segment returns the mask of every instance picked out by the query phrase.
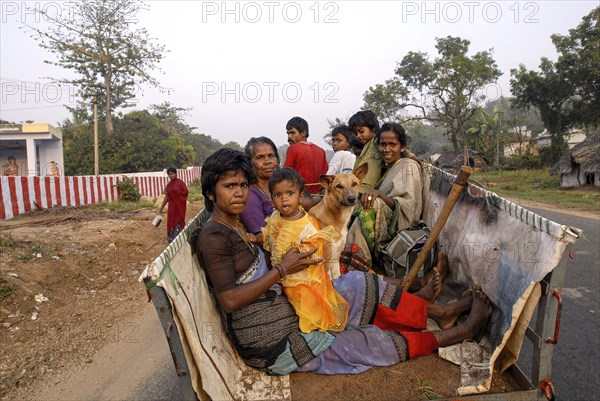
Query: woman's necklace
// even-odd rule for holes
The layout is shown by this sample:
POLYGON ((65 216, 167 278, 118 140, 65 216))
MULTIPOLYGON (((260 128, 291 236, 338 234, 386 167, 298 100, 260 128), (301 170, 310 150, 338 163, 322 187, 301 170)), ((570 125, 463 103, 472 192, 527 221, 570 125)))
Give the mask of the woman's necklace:
POLYGON ((229 223, 224 219, 221 217, 217 215, 213 214, 212 217, 217 220, 222 224, 231 229, 235 231, 238 235, 244 242, 251 252, 252 252, 255 256, 256 252, 253 246, 248 240, 237 224, 234 226, 229 223))

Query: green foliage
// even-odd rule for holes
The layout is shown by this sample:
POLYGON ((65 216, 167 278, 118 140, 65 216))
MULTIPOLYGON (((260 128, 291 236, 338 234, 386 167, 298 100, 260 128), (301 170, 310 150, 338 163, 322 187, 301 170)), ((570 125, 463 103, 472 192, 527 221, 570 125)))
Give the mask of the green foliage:
POLYGON ((190 127, 184 120, 184 116, 189 115, 189 113, 193 108, 176 107, 169 102, 164 102, 157 105, 151 105, 150 108, 153 112, 152 114, 162 123, 166 126, 170 135, 175 135, 182 136, 188 134, 192 134, 197 127, 190 127))
POLYGON ((136 28, 140 11, 146 8, 142 2, 137 0, 86 0, 70 3, 69 12, 55 13, 53 8, 36 10, 50 24, 34 25, 24 24, 40 46, 57 56, 57 61, 48 60, 45 62, 73 71, 76 78, 55 79, 56 83, 68 83, 80 89, 79 95, 83 98, 82 105, 89 107, 90 97, 98 94, 99 109, 105 120, 105 127, 108 134, 113 132, 112 112, 118 107, 129 107, 133 105, 132 100, 143 83, 156 87, 160 84, 149 73, 154 69, 164 56, 164 46, 157 45, 144 28, 136 28))
POLYGON ((126 178, 124 180, 120 181, 115 185, 119 192, 119 199, 123 201, 132 202, 136 202, 141 199, 141 195, 133 179, 126 178))
POLYGON ((521 169, 538 169, 544 165, 543 161, 546 159, 538 155, 534 155, 528 151, 522 155, 512 154, 509 158, 505 159, 504 163, 503 168, 510 170, 521 169))
POLYGON ((16 240, 10 235, 0 235, 0 251, 4 258, 18 261, 27 262, 38 259, 38 254, 42 257, 50 258, 59 254, 59 250, 57 245, 49 245, 37 242, 35 239, 21 240, 16 240))
POLYGON ((428 379, 418 379, 418 390, 420 390, 421 391, 423 396, 427 398, 429 400, 435 400, 440 398, 440 397, 434 390, 431 386, 430 380, 428 379))
POLYGON ((503 127, 514 132, 514 128, 524 126, 534 134, 538 134, 543 132, 544 128, 539 111, 535 107, 527 106, 523 107, 517 103, 515 98, 511 97, 501 97, 498 99, 492 100, 488 102, 482 107, 484 111, 491 115, 497 112, 502 114, 503 127))
POLYGON ((535 135, 541 133, 543 129, 542 123, 536 108, 519 106, 513 98, 502 98, 488 102, 483 106, 478 108, 470 122, 467 131, 468 148, 479 152, 488 164, 499 165, 504 157, 504 146, 512 143, 512 147, 520 157, 507 160, 508 166, 537 167, 541 164, 524 153, 529 151, 535 135))
POLYGON ((188 200, 190 203, 198 201, 203 201, 204 199, 202 193, 200 180, 195 180, 188 185, 188 200))
POLYGON ((568 150, 568 146, 566 142, 560 146, 556 145, 556 144, 539 148, 539 155, 542 161, 542 165, 547 166, 552 166, 562 155, 564 153, 568 150))
POLYGON ((7 298, 11 295, 14 290, 14 288, 11 284, 7 284, 4 280, 0 279, 0 300, 3 300, 7 298))
POLYGON ((600 127, 600 99, 598 95, 600 86, 600 6, 589 13, 576 28, 569 31, 569 35, 552 35, 551 39, 559 55, 556 62, 542 57, 538 72, 527 70, 523 64, 517 69, 511 69, 511 89, 516 99, 516 103, 521 106, 534 106, 539 109, 543 123, 551 135, 551 149, 547 155, 550 163, 555 162, 567 148, 565 134, 571 127, 600 127))
POLYGON ((185 144, 191 146, 194 151, 193 159, 192 160, 194 165, 202 165, 207 158, 218 149, 225 147, 229 147, 238 150, 243 151, 243 148, 237 142, 229 142, 225 145, 208 135, 193 133, 181 135, 181 138, 185 144))
MULTIPOLYGON (((149 107, 155 112, 151 113, 147 110, 134 111, 124 115, 116 116, 114 120, 114 133, 108 136, 104 127, 99 127, 99 166, 101 174, 142 172, 147 171, 158 171, 168 167, 184 168, 190 165, 202 165, 206 158, 220 148, 227 147, 242 151, 242 147, 236 141, 223 144, 207 135, 193 133, 194 128, 185 123, 182 115, 190 109, 178 108, 166 102, 160 105, 154 105, 149 107)), ((93 173, 93 129, 90 123, 74 124, 69 119, 63 123, 63 145, 66 175, 87 175, 93 173)))
POLYGON ((471 127, 467 131, 465 138, 469 141, 468 148, 477 150, 488 164, 492 164, 493 160, 498 166, 500 154, 503 153, 500 139, 504 132, 501 115, 505 112, 494 109, 493 114, 489 114, 482 108, 478 108, 475 113, 470 123, 471 127))
POLYGON ((100 210, 104 212, 108 211, 116 213, 122 213, 135 212, 141 209, 149 209, 156 210, 156 205, 152 202, 145 199, 141 199, 136 202, 132 202, 123 200, 119 200, 115 202, 101 202, 86 206, 86 209, 91 210, 100 210))
POLYGON ((382 121, 394 121, 402 108, 403 107, 399 99, 407 95, 406 88, 402 83, 398 77, 394 77, 385 81, 385 84, 378 84, 373 87, 369 87, 368 91, 364 95, 364 104, 362 108, 364 110, 372 110, 382 121))
POLYGON ((86 175, 93 174, 94 168, 93 130, 90 125, 76 125, 66 124, 62 126, 63 142, 63 149, 65 168, 65 175, 86 175))
POLYGON ((102 202, 95 204, 86 206, 86 209, 93 210, 108 210, 111 212, 121 213, 134 212, 138 211, 140 209, 151 209, 155 210, 156 208, 154 203, 145 199, 140 199, 139 201, 135 202, 119 200, 114 202, 102 202))
POLYGON ((441 152, 445 151, 444 147, 448 145, 448 142, 444 135, 444 131, 442 128, 416 120, 407 121, 402 124, 409 138, 409 147, 412 152, 417 155, 422 155, 426 153, 441 152))
POLYGON ((395 70, 396 76, 383 84, 372 87, 364 94, 364 108, 374 109, 380 118, 404 121, 417 119, 428 121, 433 124, 444 128, 458 155, 458 137, 465 134, 469 121, 473 116, 478 106, 485 98, 482 88, 486 85, 495 82, 501 73, 492 57, 492 50, 478 52, 472 56, 468 56, 470 41, 455 37, 436 38, 436 48, 439 56, 430 62, 427 54, 419 52, 408 52, 395 70), (403 117, 400 113, 407 108, 417 109, 417 115, 403 117))
MULTIPOLYGON (((195 152, 194 147, 185 143, 182 137, 170 134, 170 127, 164 124, 155 116, 145 110, 132 112, 121 117, 116 117, 114 123, 115 130, 112 135, 107 135, 103 126, 99 131, 99 166, 101 174, 142 172, 147 171, 158 171, 168 167, 184 168, 193 163, 195 152)), ((65 175, 82 175, 91 174, 93 170, 93 139, 92 128, 86 125, 75 127, 63 127, 63 140, 65 164, 65 175)))
POLYGON ((1 235, 0 238, 0 249, 12 247, 15 243, 15 241, 11 235, 10 234, 7 236, 1 235))

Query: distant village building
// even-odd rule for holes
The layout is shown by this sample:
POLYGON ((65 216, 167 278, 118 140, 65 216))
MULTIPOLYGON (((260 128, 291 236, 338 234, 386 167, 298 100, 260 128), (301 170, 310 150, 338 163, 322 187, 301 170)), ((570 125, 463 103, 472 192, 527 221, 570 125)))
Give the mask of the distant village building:
POLYGON ((64 166, 62 134, 61 130, 47 124, 0 124, 0 162, 3 176, 29 176, 64 175, 63 166, 64 166))
MULTIPOLYGON (((586 133, 585 129, 572 129, 567 135, 566 133, 567 138, 566 138, 568 145, 569 149, 582 142, 586 139, 586 133)), ((550 133, 545 129, 537 138, 537 148, 545 147, 546 146, 550 146, 551 142, 551 137, 550 133)))
MULTIPOLYGON (((435 153, 431 155, 427 155, 427 160, 433 165, 441 169, 456 173, 455 172, 464 164, 464 156, 462 152, 457 156, 453 151, 448 151, 441 153, 435 153)), ((471 150, 469 153, 469 164, 471 167, 478 168, 487 167, 487 164, 481 155, 477 151, 471 150)))
POLYGON ((596 132, 588 136, 585 140, 574 146, 560 158, 558 162, 550 169, 551 174, 561 174, 561 188, 577 187, 583 185, 591 185, 600 186, 600 132, 596 132))
POLYGON ((512 127, 507 130, 512 136, 516 138, 520 138, 520 140, 517 139, 510 142, 505 143, 503 153, 506 158, 512 155, 521 155, 526 154, 528 150, 532 153, 534 153, 532 142, 532 132, 525 126, 520 126, 518 127, 512 127))

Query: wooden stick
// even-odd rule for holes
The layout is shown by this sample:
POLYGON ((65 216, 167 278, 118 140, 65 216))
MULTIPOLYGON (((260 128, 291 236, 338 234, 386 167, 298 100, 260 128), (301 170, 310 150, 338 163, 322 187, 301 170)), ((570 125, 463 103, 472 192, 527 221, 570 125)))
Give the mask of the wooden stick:
POLYGON ((410 270, 405 279, 403 289, 407 291, 418 272, 424 263, 435 242, 438 238, 460 194, 463 190, 473 170, 470 166, 463 165, 460 169, 451 191, 437 220, 431 232, 431 234, 427 240, 410 270))

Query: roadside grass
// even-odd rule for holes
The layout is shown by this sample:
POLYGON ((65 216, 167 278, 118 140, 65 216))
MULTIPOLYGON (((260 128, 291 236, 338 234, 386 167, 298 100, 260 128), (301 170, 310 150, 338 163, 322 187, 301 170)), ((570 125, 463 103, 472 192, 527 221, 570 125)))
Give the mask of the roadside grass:
POLYGON ((422 396, 429 400, 436 400, 440 398, 440 397, 434 390, 429 379, 421 379, 417 378, 417 390, 420 391, 422 396))
POLYGON ((37 235, 32 236, 27 240, 16 240, 10 234, 8 235, 0 234, 0 251, 1 255, 0 260, 3 262, 14 261, 29 262, 41 258, 51 258, 57 256, 59 253, 59 247, 55 245, 48 245, 38 241, 37 235))
MULTIPOLYGON (((108 210, 112 212, 119 212, 117 213, 129 212, 141 209, 150 209, 154 210, 157 209, 156 202, 156 198, 143 198, 138 201, 128 201, 120 200, 112 202, 101 202, 96 204, 88 205, 87 208, 92 209, 97 209, 108 210)), ((195 180, 188 185, 188 202, 204 201, 201 190, 200 180, 195 180)))
POLYGON ((105 210, 106 209, 112 212, 116 212, 120 213, 133 211, 141 209, 154 209, 156 208, 153 202, 145 199, 142 199, 136 202, 119 200, 112 202, 101 202, 96 204, 88 205, 87 208, 92 209, 101 209, 105 210))
POLYGON ((189 194, 188 195, 188 200, 191 204, 191 202, 202 201, 204 200, 202 193, 200 182, 200 180, 195 180, 189 184, 188 187, 189 194))
POLYGON ((3 300, 7 298, 13 293, 14 289, 14 287, 3 279, 4 278, 0 278, 0 300, 3 300))
POLYGON ((505 198, 518 202, 532 201, 552 208, 567 209, 589 212, 596 214, 600 214, 600 188, 592 186, 587 186, 576 188, 560 188, 560 175, 550 175, 547 169, 533 169, 531 170, 511 170, 477 171, 470 177, 473 181, 505 198))

